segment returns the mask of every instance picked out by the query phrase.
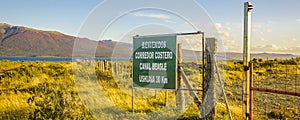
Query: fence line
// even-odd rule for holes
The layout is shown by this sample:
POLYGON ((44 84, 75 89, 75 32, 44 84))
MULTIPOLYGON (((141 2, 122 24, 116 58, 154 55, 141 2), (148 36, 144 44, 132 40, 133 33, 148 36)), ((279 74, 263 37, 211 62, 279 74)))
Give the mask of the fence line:
POLYGON ((262 118, 278 119, 295 118, 300 118, 300 112, 299 114, 300 104, 299 105, 300 98, 300 94, 299 90, 300 86, 298 80, 299 82, 299 66, 296 64, 292 65, 288 64, 281 64, 267 61, 264 63, 255 63, 254 68, 254 72, 252 73, 253 77, 253 81, 252 82, 254 86, 251 86, 251 92, 256 91, 253 97, 254 97, 253 102, 257 105, 253 111, 257 112, 256 115, 260 115, 264 114, 266 116, 262 118), (264 107, 264 113, 258 106, 264 107), (262 70, 261 69, 265 69, 266 71, 262 70))

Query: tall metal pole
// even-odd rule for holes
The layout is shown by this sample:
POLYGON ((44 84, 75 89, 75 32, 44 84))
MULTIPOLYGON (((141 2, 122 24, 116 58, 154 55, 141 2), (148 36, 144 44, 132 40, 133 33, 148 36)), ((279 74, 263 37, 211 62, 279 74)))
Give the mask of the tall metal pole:
POLYGON ((244 67, 243 82, 244 89, 243 94, 243 100, 245 105, 244 110, 245 115, 246 119, 246 120, 251 119, 250 116, 250 73, 249 69, 250 55, 250 43, 251 25, 251 12, 253 8, 251 3, 249 2, 245 2, 244 5, 244 40, 243 57, 243 63, 244 67))

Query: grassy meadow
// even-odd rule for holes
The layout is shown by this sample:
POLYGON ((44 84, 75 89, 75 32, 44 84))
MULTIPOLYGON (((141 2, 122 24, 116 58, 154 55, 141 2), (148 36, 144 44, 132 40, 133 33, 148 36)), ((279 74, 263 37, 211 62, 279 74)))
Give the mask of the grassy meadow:
MULTIPOLYGON (((159 119, 157 118, 170 119, 174 118, 183 119, 199 119, 199 110, 189 97, 188 91, 182 92, 186 97, 186 110, 182 114, 175 109, 175 91, 139 89, 134 89, 134 114, 132 113, 131 76, 131 62, 122 62, 118 63, 119 67, 115 67, 103 68, 98 61, 73 62, 12 62, 5 60, 0 62, 0 119, 100 119, 159 119)), ((253 59, 254 65, 254 86, 263 87, 274 89, 300 92, 300 86, 299 76, 300 72, 300 58, 288 60, 273 60, 253 59)), ((266 93, 254 92, 254 117, 257 119, 284 119, 299 118, 300 98, 286 95, 277 95, 266 93)), ((225 90, 229 103, 231 112, 234 119, 242 119, 242 89, 243 91, 242 72, 243 68, 242 61, 228 61, 218 63, 219 68, 223 76, 225 90)), ((202 72, 196 67, 186 65, 183 69, 194 88, 201 89, 201 82, 198 82, 202 72)), ((221 95, 216 104, 216 119, 228 119, 227 113, 223 97, 221 95)), ((199 98, 201 100, 201 92, 198 92, 199 98)), ((115 66, 113 63, 108 66, 115 66)))

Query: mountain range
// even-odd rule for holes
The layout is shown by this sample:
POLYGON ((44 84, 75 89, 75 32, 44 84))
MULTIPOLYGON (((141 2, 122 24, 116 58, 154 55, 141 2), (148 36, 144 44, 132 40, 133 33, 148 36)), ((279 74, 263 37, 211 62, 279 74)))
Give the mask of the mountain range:
MULTIPOLYGON (((299 57, 299 56, 291 54, 287 54, 271 53, 252 53, 251 52, 250 59, 257 58, 261 58, 267 60, 267 59, 271 60, 276 59, 289 59, 299 57)), ((216 55, 217 60, 241 60, 243 59, 243 55, 242 53, 230 52, 220 52, 216 54, 216 55)), ((195 59, 197 56, 197 59, 201 59, 202 55, 202 53, 203 52, 199 51, 183 50, 183 58, 191 60, 195 59)))
MULTIPOLYGON (((25 27, 21 26, 14 26, 4 23, 0 23, 0 56, 47 56, 64 57, 68 57, 72 56, 73 48, 75 40, 84 41, 84 43, 92 43, 97 45, 96 53, 95 57, 110 57, 117 42, 102 41, 98 41, 92 40, 85 38, 79 38, 72 36, 63 34, 59 32, 53 31, 44 31, 25 27)), ((123 49, 125 50, 123 54, 128 54, 129 52, 130 46, 122 45, 123 49)))
MULTIPOLYGON (((64 34, 59 32, 53 31, 46 31, 29 28, 21 26, 15 26, 4 23, 0 23, 0 56, 43 56, 66 57, 72 57, 73 47, 76 39, 85 43, 91 43, 97 45, 95 56, 98 57, 112 57, 112 54, 119 57, 127 57, 131 55, 132 49, 132 45, 127 43, 117 42, 109 40, 101 40, 97 41, 85 38, 80 38, 64 34), (117 46, 118 50, 117 52, 114 52, 114 48, 117 46)), ((283 59, 292 58, 297 56, 290 54, 283 54, 261 53, 251 54, 252 58, 274 59, 276 58, 283 59)), ((233 60, 238 60, 242 59, 242 53, 226 52, 228 53, 218 53, 217 57, 220 59, 233 60)), ((188 59, 193 59, 197 56, 201 57, 201 52, 188 50, 183 50, 183 58, 188 59)), ((84 56, 84 54, 81 55, 84 56)))

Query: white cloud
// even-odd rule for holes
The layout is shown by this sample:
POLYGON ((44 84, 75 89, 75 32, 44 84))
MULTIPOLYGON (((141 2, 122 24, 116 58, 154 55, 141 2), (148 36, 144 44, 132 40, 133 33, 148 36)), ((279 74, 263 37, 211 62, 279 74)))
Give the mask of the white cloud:
POLYGON ((300 45, 300 40, 295 38, 296 37, 290 37, 292 38, 283 39, 278 42, 281 44, 287 46, 291 46, 300 45))
POLYGON ((231 30, 231 27, 227 27, 229 26, 225 27, 226 30, 231 30))
POLYGON ((156 18, 154 19, 166 19, 164 20, 169 19, 170 19, 170 16, 163 14, 153 13, 149 13, 135 12, 136 13, 131 13, 131 15, 139 17, 156 18))
MULTIPOLYGON (((282 46, 271 44, 268 44, 264 45, 251 45, 251 53, 261 53, 265 52, 270 53, 276 53, 289 54, 300 55, 300 46, 282 46)), ((243 45, 236 40, 234 39, 223 39, 224 50, 227 51, 233 52, 237 52, 241 53, 243 50, 243 45)), ((264 38, 259 39, 262 41, 264 41, 264 38)))
POLYGON ((223 38, 229 37, 230 36, 230 32, 219 32, 219 35, 223 38))
POLYGON ((252 26, 252 31, 255 32, 262 28, 265 24, 266 23, 253 23, 252 26))
POLYGON ((223 25, 220 23, 215 23, 214 25, 217 30, 231 30, 230 24, 231 25, 230 23, 225 23, 225 25, 223 25))
POLYGON ((266 40, 264 38, 260 38, 260 41, 264 42, 266 40))
POLYGON ((252 28, 257 29, 261 28, 266 24, 264 23, 254 23, 253 25, 252 23, 252 28))
POLYGON ((295 38, 293 38, 289 41, 292 42, 297 42, 297 39, 295 38))
POLYGON ((264 35, 264 32, 259 32, 260 35, 264 35))
POLYGON ((163 20, 168 23, 176 24, 176 22, 171 20, 163 20))
POLYGON ((0 20, 7 20, 7 17, 1 16, 0 15, 0 20))
POLYGON ((242 25, 238 24, 234 27, 236 27, 238 29, 242 28, 242 25))
POLYGON ((235 52, 241 52, 242 50, 242 44, 238 44, 237 41, 238 40, 232 39, 223 39, 223 42, 224 48, 226 51, 235 52))
POLYGON ((300 18, 296 20, 298 21, 296 22, 300 22, 300 18))
POLYGON ((219 34, 221 38, 227 39, 227 36, 228 38, 231 34, 231 29, 230 25, 232 24, 228 23, 224 23, 226 24, 224 25, 220 23, 215 23, 214 25, 216 29, 216 30, 220 31, 217 33, 219 34))
POLYGON ((221 24, 223 23, 215 23, 215 27, 218 31, 218 34, 220 37, 224 46, 223 46, 225 51, 236 52, 240 52, 242 49, 242 45, 239 43, 238 42, 234 33, 236 33, 233 31, 236 31, 240 25, 236 26, 235 24, 227 23, 221 24))
POLYGON ((220 23, 215 23, 215 28, 218 30, 220 30, 222 26, 222 24, 220 23))

